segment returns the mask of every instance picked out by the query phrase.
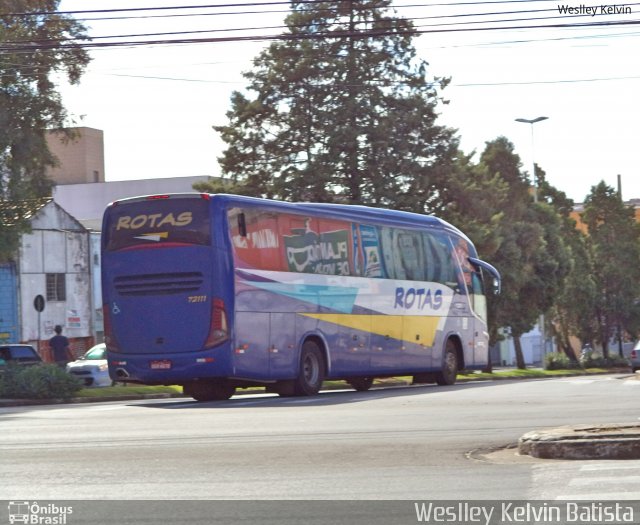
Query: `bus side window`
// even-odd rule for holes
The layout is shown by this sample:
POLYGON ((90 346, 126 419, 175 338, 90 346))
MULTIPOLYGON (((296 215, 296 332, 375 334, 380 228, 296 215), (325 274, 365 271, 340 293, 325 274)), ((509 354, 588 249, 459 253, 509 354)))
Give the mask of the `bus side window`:
POLYGON ((364 277, 377 278, 386 278, 387 274, 385 268, 385 264, 379 232, 375 226, 360 224, 357 228, 359 232, 359 243, 362 249, 362 274, 364 277))
POLYGON ((477 270, 471 274, 472 280, 472 285, 473 293, 471 297, 472 299, 472 306, 477 315, 482 319, 486 321, 488 317, 487 310, 487 303, 485 295, 481 270, 477 270))
POLYGON ((465 294, 469 294, 473 293, 472 275, 475 271, 468 259, 470 255, 468 243, 465 239, 452 235, 451 240, 453 247, 452 258, 456 268, 457 280, 459 284, 460 293, 465 294))
POLYGON ((400 254, 397 245, 397 231, 392 228, 386 227, 380 227, 378 228, 382 256, 388 279, 406 279, 405 272, 400 259, 400 254))
POLYGON ((442 248, 437 239, 430 232, 425 232, 423 233, 426 256, 426 264, 427 270, 426 281, 435 282, 446 284, 445 280, 443 279, 444 269, 443 267, 442 248))
POLYGON ((458 266, 452 251, 450 242, 448 237, 438 232, 424 232, 425 248, 427 258, 426 263, 428 270, 427 280, 445 285, 453 289, 457 289, 461 286, 457 278, 457 270, 458 266))
POLYGON ((425 281, 425 269, 424 252, 422 244, 422 239, 420 233, 406 230, 398 230, 398 246, 402 266, 407 280, 425 281))
POLYGON ((485 295, 482 277, 481 273, 478 271, 476 271, 471 274, 472 278, 472 287, 474 295, 485 295))

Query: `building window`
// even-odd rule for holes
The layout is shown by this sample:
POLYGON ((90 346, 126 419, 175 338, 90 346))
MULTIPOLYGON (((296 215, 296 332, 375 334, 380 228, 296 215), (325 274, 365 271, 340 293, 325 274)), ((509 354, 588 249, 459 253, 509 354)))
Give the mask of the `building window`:
POLYGON ((46 278, 47 298, 48 301, 66 301, 66 274, 46 274, 46 278))

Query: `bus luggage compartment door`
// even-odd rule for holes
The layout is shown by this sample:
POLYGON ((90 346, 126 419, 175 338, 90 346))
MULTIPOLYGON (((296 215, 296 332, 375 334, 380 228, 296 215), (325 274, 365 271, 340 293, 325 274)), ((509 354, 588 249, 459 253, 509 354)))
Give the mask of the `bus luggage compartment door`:
POLYGON ((260 379, 269 379, 269 371, 270 314, 255 312, 236 312, 235 336, 233 363, 234 376, 239 378, 260 379))

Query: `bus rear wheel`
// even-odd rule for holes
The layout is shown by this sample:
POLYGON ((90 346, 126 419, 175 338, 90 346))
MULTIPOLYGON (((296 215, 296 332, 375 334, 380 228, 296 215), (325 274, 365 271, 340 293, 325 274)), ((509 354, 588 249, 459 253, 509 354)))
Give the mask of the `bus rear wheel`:
POLYGON ((355 378, 350 378, 346 381, 357 391, 368 391, 371 387, 373 383, 374 379, 373 377, 353 377, 355 378))
POLYGON ((438 385, 442 386, 455 384, 458 370, 458 361, 456 345, 450 338, 446 344, 442 370, 437 372, 435 375, 436 381, 438 385))
POLYGON ((184 385, 184 393, 192 397, 196 400, 202 402, 220 400, 226 400, 232 397, 235 392, 235 387, 227 381, 200 381, 184 385))
POLYGON ((316 395, 319 391, 325 378, 325 363, 322 351, 317 343, 312 340, 308 340, 303 344, 301 352, 299 372, 294 384, 294 393, 298 396, 309 396, 316 395))

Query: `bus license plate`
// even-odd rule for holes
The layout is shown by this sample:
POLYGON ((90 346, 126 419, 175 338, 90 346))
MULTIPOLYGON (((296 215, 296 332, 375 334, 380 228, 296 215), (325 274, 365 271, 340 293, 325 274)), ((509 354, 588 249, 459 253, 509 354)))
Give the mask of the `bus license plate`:
POLYGON ((153 369, 158 370, 162 370, 171 369, 173 363, 169 360, 152 360, 154 361, 150 361, 150 368, 153 369))

